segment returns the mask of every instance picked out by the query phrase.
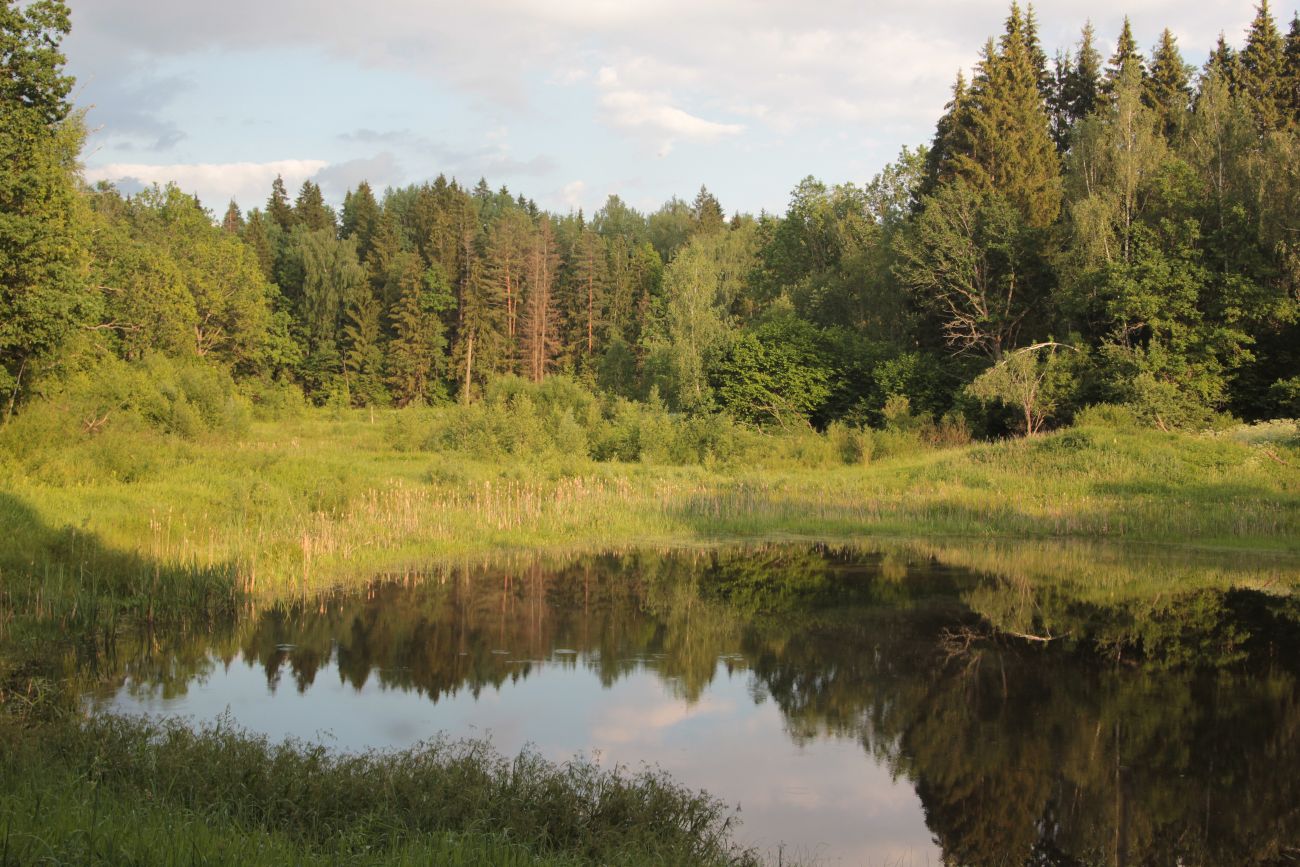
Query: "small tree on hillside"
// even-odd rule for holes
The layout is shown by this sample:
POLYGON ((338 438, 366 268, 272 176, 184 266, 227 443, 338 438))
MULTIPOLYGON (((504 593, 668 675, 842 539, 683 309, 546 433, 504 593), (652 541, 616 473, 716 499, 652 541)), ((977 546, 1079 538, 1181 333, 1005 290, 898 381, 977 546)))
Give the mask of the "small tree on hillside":
POLYGON ((972 396, 987 402, 998 402, 1020 409, 1026 435, 1036 435, 1073 389, 1073 379, 1058 349, 1074 350, 1069 346, 1049 341, 1029 346, 1004 355, 1000 361, 979 376, 967 386, 967 392, 972 396))

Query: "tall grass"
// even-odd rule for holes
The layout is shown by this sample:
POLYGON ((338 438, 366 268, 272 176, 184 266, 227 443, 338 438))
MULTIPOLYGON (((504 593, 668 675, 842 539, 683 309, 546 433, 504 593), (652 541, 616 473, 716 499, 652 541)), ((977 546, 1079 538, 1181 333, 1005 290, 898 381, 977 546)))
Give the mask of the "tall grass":
POLYGON ((335 755, 321 747, 290 743, 274 745, 219 723, 196 731, 182 723, 101 717, 47 724, 34 731, 0 725, 0 864, 50 862, 89 864, 170 863, 286 864, 315 863, 741 865, 758 863, 754 855, 729 843, 733 814, 715 799, 684 789, 659 772, 606 769, 582 758, 557 766, 528 751, 510 761, 496 754, 486 742, 436 740, 406 752, 335 755))
POLYGON ((401 412, 372 422, 362 413, 333 418, 322 412, 295 420, 254 424, 247 439, 186 444, 194 454, 133 483, 111 480, 59 485, 11 468, 7 494, 0 496, 0 572, 5 578, 0 607, 27 610, 86 608, 80 594, 97 583, 114 599, 192 600, 234 594, 278 595, 307 592, 387 569, 512 549, 605 548, 633 543, 690 543, 732 537, 901 535, 1109 539, 1290 551, 1300 550, 1300 472, 1274 459, 1300 464, 1300 449, 1270 440, 1269 450, 1229 438, 1101 428, 1074 429, 1034 439, 915 452, 863 465, 748 467, 603 462, 551 453, 495 459, 392 447, 388 429, 401 412))

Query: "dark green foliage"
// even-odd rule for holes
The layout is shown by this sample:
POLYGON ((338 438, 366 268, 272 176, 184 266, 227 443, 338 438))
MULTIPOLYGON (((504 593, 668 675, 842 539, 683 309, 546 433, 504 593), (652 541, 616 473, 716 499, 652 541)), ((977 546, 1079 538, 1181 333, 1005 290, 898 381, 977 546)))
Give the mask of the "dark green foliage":
POLYGON ((1054 88, 1049 104, 1051 111, 1053 137, 1060 151, 1068 148, 1071 130, 1074 124, 1094 111, 1100 97, 1102 85, 1101 57, 1094 45, 1095 33, 1090 23, 1084 26, 1077 53, 1072 56, 1068 53, 1057 58, 1054 88))
POLYGON ((268 217, 282 230, 287 232, 295 226, 297 221, 293 207, 289 201, 287 192, 282 177, 277 175, 272 187, 272 192, 267 201, 265 210, 268 217))
POLYGON ((69 117, 72 79, 63 73, 64 58, 58 47, 69 30, 68 8, 61 2, 45 0, 23 5, 7 0, 0 7, 0 161, 0 395, 4 401, 3 418, 11 416, 20 395, 38 373, 36 368, 56 351, 80 318, 86 298, 78 272, 84 256, 73 177, 83 135, 78 117, 69 117))
POLYGON ((1145 64, 1132 31, 1130 19, 1125 16, 1121 32, 1117 40, 1116 48, 1108 62, 1105 73, 1104 88, 1107 93, 1113 92, 1117 82, 1131 69, 1135 71, 1139 78, 1144 78, 1147 72, 1145 64))
POLYGON ((1269 130, 1285 126, 1291 121, 1291 96, 1286 90, 1286 61, 1283 40, 1270 13, 1267 0, 1260 0, 1255 17, 1248 33, 1246 44, 1239 56, 1237 85, 1245 97, 1261 129, 1269 130))
POLYGON ((830 394, 833 375, 821 336, 815 327, 789 314, 775 317, 738 336, 712 373, 720 407, 738 420, 761 425, 775 424, 782 427, 804 424, 821 409, 830 394))
POLYGON ((1161 118, 1166 136, 1172 138, 1182 129, 1190 104, 1192 67, 1184 61, 1170 30, 1165 29, 1152 57, 1150 74, 1144 82, 1144 101, 1158 113, 1161 118))
POLYGON ((388 385, 398 407, 415 402, 431 403, 444 396, 441 378, 447 373, 446 340, 439 314, 452 305, 451 291, 445 274, 437 266, 422 272, 418 258, 413 253, 398 254, 392 265, 387 293, 399 299, 390 313, 392 335, 387 352, 388 385))
POLYGON ((1060 167, 1041 87, 1042 80, 1025 21, 1017 4, 1013 4, 1000 41, 988 41, 967 94, 955 94, 949 130, 944 132, 937 180, 961 179, 979 191, 996 191, 1020 211, 1028 225, 1044 229, 1056 219, 1060 206, 1060 167))
POLYGON ((311 181, 304 181, 293 207, 293 222, 304 227, 313 232, 327 229, 332 232, 336 229, 334 213, 324 202, 320 187, 311 181))
POLYGON ((1294 126, 1300 126, 1300 12, 1293 16, 1286 40, 1284 50, 1285 62, 1283 75, 1284 81, 1283 88, 1286 100, 1288 122, 1294 126))
POLYGON ((358 257, 364 262, 371 252, 373 237, 378 230, 381 216, 380 208, 368 183, 363 181, 356 189, 347 193, 343 202, 340 234, 343 239, 356 237, 358 257))

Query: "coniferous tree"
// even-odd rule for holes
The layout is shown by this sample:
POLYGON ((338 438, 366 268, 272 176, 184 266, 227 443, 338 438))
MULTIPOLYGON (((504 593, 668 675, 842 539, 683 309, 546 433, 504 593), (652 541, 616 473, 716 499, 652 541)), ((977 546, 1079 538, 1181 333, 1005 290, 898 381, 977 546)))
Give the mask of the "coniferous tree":
POLYGON ((925 169, 925 180, 920 191, 923 196, 931 194, 940 183, 953 179, 952 169, 958 132, 968 124, 966 116, 970 109, 969 89, 963 72, 959 70, 952 88, 952 94, 936 126, 936 130, 927 154, 925 169))
POLYGON ((1137 69, 1140 77, 1146 77, 1146 68, 1136 40, 1132 31, 1130 19, 1125 16, 1114 54, 1108 61, 1102 90, 1109 95, 1113 94, 1119 80, 1130 65, 1137 69))
POLYGON ((356 406, 372 406, 385 401, 381 315, 381 305, 368 286, 363 284, 349 304, 343 331, 345 350, 343 360, 345 380, 352 403, 356 406))
POLYGON ((995 189, 1023 213, 1030 225, 1041 229, 1050 225, 1060 211, 1060 166, 1046 109, 1040 94, 1035 63, 1026 40, 1025 25, 1018 6, 1013 3, 1003 36, 996 45, 990 39, 972 85, 967 109, 955 117, 948 150, 952 174, 963 178, 977 189, 995 189))
POLYGON ((341 223, 341 238, 356 238, 358 256, 364 263, 369 255, 373 236, 378 227, 380 216, 379 206, 368 182, 362 181, 356 189, 345 194, 342 210, 341 223))
POLYGON ((398 302, 401 292, 401 288, 390 280, 396 262, 402 251, 400 232, 397 218, 390 209, 385 208, 378 217, 374 231, 370 239, 370 246, 364 264, 372 290, 380 298, 385 309, 391 308, 398 302))
POLYGON ((1213 49, 1203 68, 1203 77, 1214 75, 1227 86, 1230 92, 1235 92, 1238 85, 1239 67, 1238 56, 1234 49, 1227 43, 1225 35, 1221 32, 1213 49))
POLYGON ((1159 114, 1167 138, 1173 138, 1181 128, 1190 104, 1192 67, 1184 61, 1172 32, 1167 28, 1162 32, 1160 41, 1153 53, 1150 72, 1144 83, 1144 102, 1159 114))
POLYGON ((1290 98, 1286 91, 1285 74, 1286 61, 1283 41, 1268 7, 1267 0, 1261 0, 1249 31, 1246 44, 1239 56, 1239 71, 1238 86, 1248 101, 1261 129, 1270 130, 1285 126, 1288 120, 1290 98))
POLYGON ((519 352, 523 291, 527 269, 532 221, 524 211, 512 204, 489 229, 487 243, 487 260, 488 278, 504 304, 504 349, 506 366, 513 370, 519 352))
POLYGON ((229 204, 222 221, 222 228, 228 233, 234 235, 238 235, 242 234, 245 222, 237 203, 232 199, 229 204))
POLYGON ((282 176, 278 175, 272 185, 272 190, 265 207, 265 214, 282 230, 287 232, 293 228, 297 221, 293 208, 289 200, 282 176))
POLYGON ((268 281, 273 280, 275 264, 275 244, 271 236, 271 225, 261 210, 255 209, 250 211, 241 233, 242 239, 253 251, 261 271, 268 281))
POLYGON ((606 298, 608 290, 608 266, 605 246, 599 235, 589 227, 582 230, 578 238, 573 257, 573 268, 577 292, 577 299, 582 308, 581 317, 583 328, 580 338, 581 354, 590 358, 597 352, 597 339, 604 332, 606 298))
POLYGON ((543 216, 532 238, 528 258, 528 279, 525 301, 523 348, 526 360, 526 372, 532 381, 539 382, 545 377, 560 347, 559 313, 556 296, 556 276, 559 265, 559 254, 550 218, 543 216))
POLYGON ((1043 49, 1039 37, 1035 12, 1032 2, 1027 7, 1025 15, 1025 41, 1038 76, 1039 89, 1041 98, 1046 102, 1052 98, 1054 80, 1048 65, 1048 59, 1046 53, 1043 49))
POLYGON ((1059 149, 1063 150, 1068 146, 1070 130, 1076 122, 1092 113, 1097 107, 1102 85, 1101 57, 1094 44, 1095 34, 1090 21, 1083 29, 1077 53, 1072 62, 1069 54, 1065 54, 1064 63, 1058 61, 1057 87, 1053 115, 1053 131, 1059 149))
POLYGON ((1289 116, 1289 123, 1300 127, 1300 13, 1293 16, 1287 36, 1284 51, 1285 61, 1283 78, 1289 116))
POLYGON ((486 380, 489 375, 501 372, 506 354, 503 337, 504 304, 497 288, 489 278, 480 256, 473 255, 468 258, 459 286, 459 318, 452 354, 452 362, 456 367, 462 401, 469 402, 472 398, 475 380, 486 380))
POLYGON ((447 277, 440 267, 435 266, 425 270, 418 255, 412 252, 402 252, 394 260, 390 275, 391 287, 388 293, 397 295, 398 301, 390 313, 390 326, 393 336, 387 347, 387 382, 397 406, 405 406, 416 401, 431 402, 440 396, 442 378, 445 372, 445 334, 440 313, 454 303, 447 277))
POLYGON ((334 232, 336 228, 333 211, 324 203, 321 187, 309 180, 304 180, 294 204, 294 212, 296 223, 305 227, 310 231, 317 231, 327 229, 334 232))
POLYGON ((695 231, 701 233, 711 233, 725 229, 725 216, 721 205, 717 198, 702 185, 691 207, 691 213, 696 227, 695 231))

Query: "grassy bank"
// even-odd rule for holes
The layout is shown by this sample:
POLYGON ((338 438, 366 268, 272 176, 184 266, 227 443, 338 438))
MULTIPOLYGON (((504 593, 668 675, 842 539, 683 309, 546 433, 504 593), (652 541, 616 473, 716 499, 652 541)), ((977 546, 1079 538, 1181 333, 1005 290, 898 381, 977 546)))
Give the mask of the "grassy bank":
POLYGON ((729 844, 730 812, 708 795, 687 791, 659 773, 605 769, 581 759, 557 766, 527 752, 508 761, 483 741, 435 742, 401 753, 335 756, 318 746, 275 744, 216 725, 196 732, 180 723, 147 723, 107 717, 79 723, 49 721, 38 727, 0 724, 0 864, 63 863, 92 864, 408 864, 491 865, 677 864, 740 865, 757 863, 754 856, 729 844))
POLYGON ((516 549, 576 549, 646 543, 688 543, 733 537, 902 535, 1104 539, 1267 550, 1300 551, 1300 450, 1294 439, 1260 445, 1238 438, 1084 427, 1029 440, 916 451, 872 463, 803 465, 774 441, 770 465, 679 466, 596 461, 558 454, 490 459, 395 445, 393 430, 400 416, 316 415, 290 422, 260 423, 239 440, 163 444, 151 458, 152 466, 130 482, 94 476, 54 485, 50 466, 11 466, 0 504, 0 557, 11 608, 50 604, 97 581, 112 583, 118 597, 178 592, 159 577, 162 571, 261 595, 308 591, 389 570, 516 549))

